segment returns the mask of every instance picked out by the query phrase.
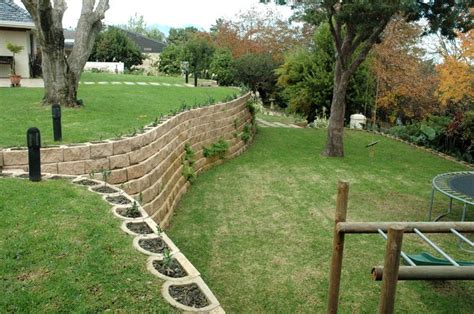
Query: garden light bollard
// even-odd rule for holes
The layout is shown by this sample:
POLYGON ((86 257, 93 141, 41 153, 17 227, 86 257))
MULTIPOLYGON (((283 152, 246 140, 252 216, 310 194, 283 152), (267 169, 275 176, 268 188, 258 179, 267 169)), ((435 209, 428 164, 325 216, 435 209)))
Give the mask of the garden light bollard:
POLYGON ((53 125, 54 141, 61 141, 62 139, 62 135, 61 116, 61 108, 59 104, 55 104, 53 105, 52 106, 52 113, 53 125))
POLYGON ((28 155, 29 169, 29 177, 30 181, 36 182, 41 181, 41 161, 40 157, 41 139, 40 130, 34 127, 27 130, 27 136, 28 155))

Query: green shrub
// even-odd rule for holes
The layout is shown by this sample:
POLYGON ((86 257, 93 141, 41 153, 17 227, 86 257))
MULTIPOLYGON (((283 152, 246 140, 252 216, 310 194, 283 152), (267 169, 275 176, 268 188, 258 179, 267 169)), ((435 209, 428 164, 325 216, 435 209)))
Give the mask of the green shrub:
POLYGON ((196 172, 194 168, 195 161, 194 156, 195 158, 195 154, 194 152, 188 143, 186 143, 184 147, 185 152, 182 163, 183 165, 182 174, 186 179, 188 182, 193 183, 197 177, 196 172))
POLYGON ((209 158, 216 156, 217 156, 222 159, 224 158, 225 154, 228 150, 229 146, 228 142, 223 139, 220 139, 219 141, 213 144, 209 147, 203 147, 203 153, 204 157, 209 158))
POLYGON ((240 137, 244 142, 245 143, 246 143, 251 139, 252 135, 252 125, 250 124, 246 124, 243 129, 242 133, 240 137))

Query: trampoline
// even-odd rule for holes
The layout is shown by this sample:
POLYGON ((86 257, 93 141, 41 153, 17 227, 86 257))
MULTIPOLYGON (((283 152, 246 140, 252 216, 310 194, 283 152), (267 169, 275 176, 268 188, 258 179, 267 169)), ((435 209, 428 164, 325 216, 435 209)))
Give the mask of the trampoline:
POLYGON ((429 213, 428 217, 430 222, 432 219, 432 212, 435 192, 437 191, 449 197, 450 198, 449 207, 446 213, 440 215, 433 220, 436 221, 451 213, 452 209, 453 199, 464 203, 461 221, 465 221, 466 212, 469 205, 474 205, 474 171, 465 171, 463 172, 454 172, 437 175, 432 182, 432 191, 430 203, 429 213))

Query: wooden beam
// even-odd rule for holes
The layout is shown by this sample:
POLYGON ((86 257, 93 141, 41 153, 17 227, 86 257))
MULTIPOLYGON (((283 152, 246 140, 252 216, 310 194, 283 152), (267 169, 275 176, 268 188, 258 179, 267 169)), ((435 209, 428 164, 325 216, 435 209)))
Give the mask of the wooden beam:
POLYGON ((388 237, 384 262, 385 273, 383 277, 381 292, 381 299, 379 309, 379 313, 388 314, 394 313, 396 290, 398 279, 398 274, 400 258, 404 229, 402 226, 395 226, 388 229, 388 237))
MULTIPOLYGON (((399 266, 398 280, 474 280, 474 266, 414 266, 399 266)), ((374 280, 379 281, 383 279, 384 271, 384 267, 380 266, 375 266, 372 270, 372 276, 374 280)))
POLYGON ((377 233, 379 228, 380 229, 385 232, 392 226, 397 226, 402 227, 405 233, 414 233, 414 229, 418 229, 422 232, 429 233, 451 233, 451 229, 454 229, 462 233, 474 233, 474 222, 341 222, 337 224, 337 231, 341 233, 377 233))
POLYGON ((335 223, 333 241, 333 248, 330 273, 329 284, 328 307, 327 313, 335 314, 337 313, 339 297, 340 281, 342 269, 342 265, 344 245, 344 233, 338 232, 337 227, 338 223, 346 221, 348 201, 349 186, 348 182, 340 181, 339 180, 338 185, 335 219, 335 223))

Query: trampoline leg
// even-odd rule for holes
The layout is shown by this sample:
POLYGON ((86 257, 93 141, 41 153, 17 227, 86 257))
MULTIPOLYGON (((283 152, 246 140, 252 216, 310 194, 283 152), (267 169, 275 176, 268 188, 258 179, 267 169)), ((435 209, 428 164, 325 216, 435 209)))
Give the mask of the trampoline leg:
POLYGON ((432 215, 432 210, 434 201, 434 197, 435 189, 433 188, 432 190, 430 204, 429 212, 428 217, 428 221, 431 221, 432 215))
POLYGON ((467 203, 465 203, 463 209, 463 211, 461 221, 464 221, 465 219, 467 208, 467 203))
POLYGON ((452 210, 453 198, 450 198, 450 202, 448 212, 448 214, 450 214, 452 210))

